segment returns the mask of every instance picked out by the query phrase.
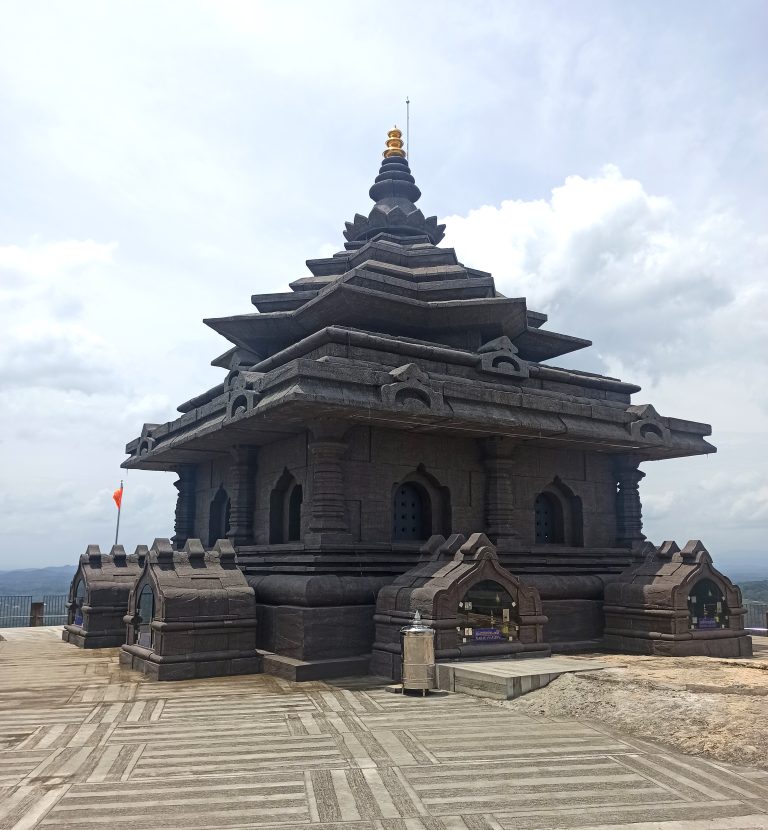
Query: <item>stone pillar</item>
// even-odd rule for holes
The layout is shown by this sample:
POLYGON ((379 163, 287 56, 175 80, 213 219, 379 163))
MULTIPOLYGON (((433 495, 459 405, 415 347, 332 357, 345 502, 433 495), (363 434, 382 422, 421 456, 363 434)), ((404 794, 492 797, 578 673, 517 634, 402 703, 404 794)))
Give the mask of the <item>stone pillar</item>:
POLYGON ((639 484, 646 474, 638 469, 638 465, 643 459, 631 455, 615 456, 614 463, 614 470, 617 481, 616 508, 616 524, 617 528, 616 539, 617 545, 632 548, 641 544, 646 538, 642 532, 642 509, 639 491, 639 484))
POLYGON ((228 491, 230 499, 230 507, 229 528, 227 535, 234 545, 241 545, 253 541, 253 518, 255 506, 255 488, 257 448, 245 445, 232 447, 230 451, 232 460, 228 478, 228 491))
POLYGON ((310 423, 309 460, 309 471, 311 483, 311 500, 308 527, 308 541, 351 541, 345 501, 346 495, 343 468, 343 460, 348 445, 344 437, 349 425, 343 422, 321 420, 310 423))
POLYGON ((513 474, 515 445, 508 439, 497 436, 484 440, 484 465, 486 478, 485 497, 485 529, 487 535, 501 552, 519 548, 519 537, 514 525, 514 501, 512 479, 513 474))
POLYGON ((175 513, 174 535, 172 539, 175 549, 182 549, 188 539, 195 536, 196 476, 196 466, 191 465, 182 465, 177 468, 179 479, 173 483, 178 492, 175 513))

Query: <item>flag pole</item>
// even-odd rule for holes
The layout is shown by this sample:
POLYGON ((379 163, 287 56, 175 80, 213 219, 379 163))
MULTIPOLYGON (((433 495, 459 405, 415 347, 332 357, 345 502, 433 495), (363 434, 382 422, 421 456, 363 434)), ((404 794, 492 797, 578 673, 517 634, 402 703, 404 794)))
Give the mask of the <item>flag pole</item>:
POLYGON ((123 486, 123 482, 121 479, 120 490, 120 502, 118 505, 118 510, 116 527, 115 542, 116 547, 118 543, 118 539, 120 520, 122 501, 123 486))

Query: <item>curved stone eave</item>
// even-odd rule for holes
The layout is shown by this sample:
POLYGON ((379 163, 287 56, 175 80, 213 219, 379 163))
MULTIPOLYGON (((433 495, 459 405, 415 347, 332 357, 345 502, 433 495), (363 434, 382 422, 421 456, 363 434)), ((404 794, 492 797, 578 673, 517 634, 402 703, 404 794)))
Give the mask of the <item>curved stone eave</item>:
POLYGON ((466 329, 487 328, 489 337, 507 336, 514 340, 527 330, 525 300, 495 297, 427 302, 361 287, 342 281, 331 285, 295 311, 240 315, 204 319, 204 323, 238 346, 260 353, 268 343, 271 351, 292 343, 328 325, 334 324, 404 334, 458 327, 466 329))
POLYGON ((285 389, 276 388, 267 393, 251 411, 228 420, 223 413, 207 422, 161 443, 144 456, 125 460, 122 467, 134 469, 171 469, 180 463, 189 463, 189 453, 214 456, 225 452, 228 446, 243 442, 262 444, 302 430, 308 418, 325 415, 356 423, 375 424, 388 428, 464 435, 477 438, 503 434, 524 442, 585 449, 615 454, 634 454, 650 460, 706 454, 717 450, 702 438, 674 435, 670 441, 662 445, 635 441, 621 424, 597 422, 586 416, 578 417, 508 405, 485 406, 480 412, 446 394, 446 408, 437 414, 426 411, 413 412, 391 406, 362 393, 356 402, 343 389, 327 395, 322 384, 312 383, 311 379, 292 377, 285 389))

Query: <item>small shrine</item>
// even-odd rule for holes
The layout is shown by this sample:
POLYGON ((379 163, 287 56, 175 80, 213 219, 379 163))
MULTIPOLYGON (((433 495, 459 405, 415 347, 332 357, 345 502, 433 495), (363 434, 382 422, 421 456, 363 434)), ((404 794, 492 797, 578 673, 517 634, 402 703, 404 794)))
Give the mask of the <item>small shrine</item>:
POLYGON ((127 555, 122 545, 114 545, 109 554, 102 554, 98 545, 89 545, 85 554, 80 556, 78 566, 70 586, 67 608, 69 615, 62 634, 63 640, 82 648, 96 648, 119 647, 124 641, 124 618, 130 593, 143 568, 147 550, 146 546, 139 546, 133 555, 127 555))
POLYGON ((544 643, 543 629, 547 619, 542 613, 542 604, 537 589, 528 586, 500 565, 496 549, 484 534, 476 533, 468 539, 461 534, 454 534, 447 540, 439 535, 433 536, 424 547, 419 564, 379 591, 375 615, 376 633, 370 669, 372 674, 400 679, 401 653, 400 631, 418 614, 425 624, 435 629, 435 657, 437 661, 489 657, 550 656, 550 647, 544 643))
POLYGON ((176 552, 168 539, 156 539, 146 557, 143 568, 132 589, 126 606, 120 663, 126 667, 141 671, 156 680, 178 680, 225 675, 256 673, 261 670, 261 660, 256 651, 256 616, 253 590, 237 566, 235 550, 228 540, 220 540, 207 552, 198 538, 187 540, 183 550, 176 552))
POLYGON ((751 640, 744 630, 743 618, 746 614, 739 589, 726 577, 714 568, 710 554, 699 540, 690 540, 681 550, 674 541, 666 541, 657 550, 651 546, 644 561, 626 571, 606 587, 604 611, 606 620, 605 646, 621 652, 678 656, 701 654, 714 657, 743 657, 752 655, 751 640))

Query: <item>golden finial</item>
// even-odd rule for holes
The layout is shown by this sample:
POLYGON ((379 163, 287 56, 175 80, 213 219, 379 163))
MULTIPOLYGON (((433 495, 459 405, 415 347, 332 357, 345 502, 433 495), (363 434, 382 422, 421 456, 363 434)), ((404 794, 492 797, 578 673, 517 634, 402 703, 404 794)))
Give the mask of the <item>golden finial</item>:
POLYGON ((387 148, 383 153, 384 158, 397 157, 405 157, 406 153, 403 149, 402 132, 395 126, 392 130, 388 131, 388 137, 386 143, 387 148))

